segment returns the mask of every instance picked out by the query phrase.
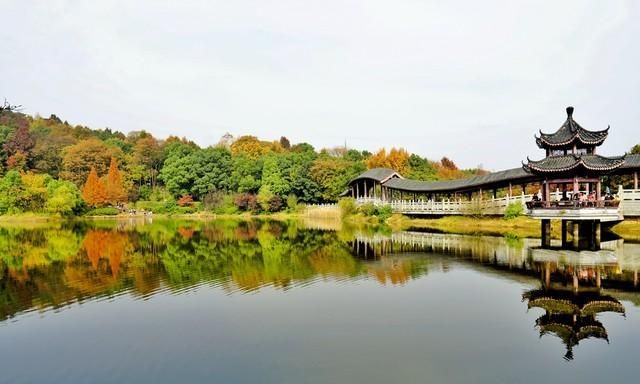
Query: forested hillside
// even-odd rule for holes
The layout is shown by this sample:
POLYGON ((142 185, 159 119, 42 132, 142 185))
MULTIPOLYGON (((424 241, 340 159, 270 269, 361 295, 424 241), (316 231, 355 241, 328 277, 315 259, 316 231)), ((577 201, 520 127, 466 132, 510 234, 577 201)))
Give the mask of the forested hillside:
POLYGON ((184 137, 157 138, 145 131, 134 131, 126 134, 108 129, 93 129, 80 125, 73 125, 53 115, 47 118, 27 115, 5 103, 0 112, 0 214, 32 211, 65 214, 79 213, 102 207, 134 207, 169 211, 174 207, 198 206, 209 210, 230 212, 239 210, 276 211, 299 202, 314 203, 335 201, 351 179, 368 168, 389 167, 408 177, 426 180, 452 179, 478 174, 482 170, 460 170, 448 157, 435 161, 395 148, 374 153, 341 147, 318 150, 308 143, 291 143, 284 137, 274 141, 262 140, 252 136, 235 137, 227 133, 216 143, 203 148, 184 137))

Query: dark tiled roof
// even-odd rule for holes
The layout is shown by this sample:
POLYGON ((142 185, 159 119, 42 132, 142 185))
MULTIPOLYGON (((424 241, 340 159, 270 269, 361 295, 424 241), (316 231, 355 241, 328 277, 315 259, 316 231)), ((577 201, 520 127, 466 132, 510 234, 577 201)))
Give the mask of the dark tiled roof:
POLYGON ((590 131, 585 129, 576 122, 572 117, 573 107, 567 107, 567 119, 559 129, 555 133, 549 134, 540 132, 540 137, 536 137, 536 143, 540 148, 555 147, 563 147, 571 145, 576 141, 584 144, 593 145, 601 145, 608 136, 609 126, 607 129, 600 131, 590 131))
POLYGON ((383 182, 390 178, 395 177, 393 176, 401 177, 401 175, 395 171, 391 169, 385 168, 374 168, 366 171, 355 178, 350 182, 361 179, 371 179, 375 180, 379 182, 383 182))
POLYGON ((477 176, 465 179, 460 179, 448 181, 424 181, 404 179, 391 179, 384 183, 385 187, 412 192, 423 192, 430 193, 459 191, 474 188, 479 188, 484 186, 505 183, 511 181, 517 182, 519 180, 532 177, 532 175, 521 168, 516 168, 492 173, 481 176, 477 176))
POLYGON ((630 154, 625 157, 625 161, 623 165, 619 168, 624 169, 631 169, 635 168, 636 169, 640 169, 640 154, 630 154))
POLYGON ((556 156, 550 156, 538 161, 534 161, 529 159, 527 164, 523 164, 523 170, 534 173, 552 173, 563 172, 575 169, 579 167, 583 167, 588 170, 595 171, 610 171, 621 167, 625 161, 625 156, 613 157, 606 157, 598 155, 585 154, 581 155, 573 154, 568 155, 556 156))

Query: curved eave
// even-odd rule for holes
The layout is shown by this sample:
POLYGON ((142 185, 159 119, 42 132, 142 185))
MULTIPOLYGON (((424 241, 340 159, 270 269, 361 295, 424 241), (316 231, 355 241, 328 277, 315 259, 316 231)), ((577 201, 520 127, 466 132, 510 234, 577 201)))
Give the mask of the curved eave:
POLYGON ((536 143, 538 147, 544 149, 548 147, 551 148, 565 147, 572 146, 576 141, 582 144, 587 145, 593 145, 598 146, 602 144, 608 136, 605 130, 600 132, 605 132, 604 136, 601 137, 596 140, 587 140, 581 137, 579 133, 574 134, 571 138, 566 140, 562 142, 553 142, 548 140, 544 135, 539 136, 541 137, 536 138, 536 143))
POLYGON ((582 157, 584 156, 573 155, 575 161, 571 164, 559 167, 550 167, 542 166, 544 162, 549 160, 549 157, 538 161, 534 161, 527 158, 528 163, 523 165, 523 170, 530 172, 547 174, 550 173, 558 173, 571 171, 580 167, 590 171, 609 172, 618 169, 624 164, 626 155, 617 158, 599 157, 600 160, 608 161, 611 163, 598 166, 591 163, 588 158, 582 157))

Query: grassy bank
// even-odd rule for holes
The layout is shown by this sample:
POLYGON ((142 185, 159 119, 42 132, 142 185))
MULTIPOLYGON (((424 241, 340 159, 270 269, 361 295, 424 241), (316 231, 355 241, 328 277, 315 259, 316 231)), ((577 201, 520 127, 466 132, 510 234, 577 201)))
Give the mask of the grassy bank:
MULTIPOLYGON (((399 215, 395 215, 386 222, 395 229, 399 230, 418 229, 427 229, 439 231, 447 233, 468 234, 501 235, 516 235, 520 237, 531 237, 535 238, 540 236, 540 222, 523 216, 511 219, 506 219, 499 217, 485 217, 451 216, 433 219, 425 219, 411 218, 399 215)), ((553 236, 558 237, 560 236, 559 228, 552 228, 553 236)))
MULTIPOLYGON (((399 215, 395 215, 386 222, 395 230, 424 229, 434 230, 448 233, 467 234, 504 235, 516 235, 520 237, 527 237, 536 238, 540 237, 540 221, 523 216, 507 220, 500 217, 482 217, 478 218, 463 216, 452 216, 433 219, 418 219, 399 215)), ((612 228, 613 232, 627 240, 640 241, 640 219, 627 219, 612 228)), ((552 223, 552 238, 560 239, 561 233, 560 222, 555 220, 552 223)))
POLYGON ((618 224, 612 228, 613 232, 624 238, 626 240, 636 241, 640 241, 640 219, 636 218, 632 219, 628 219, 618 224))

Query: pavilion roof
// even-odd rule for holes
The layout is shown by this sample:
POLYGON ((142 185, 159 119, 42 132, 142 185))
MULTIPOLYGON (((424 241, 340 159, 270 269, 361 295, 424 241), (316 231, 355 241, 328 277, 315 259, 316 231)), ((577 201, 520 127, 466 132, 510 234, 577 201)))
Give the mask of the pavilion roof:
POLYGON ((388 180, 395 177, 402 178, 400 174, 392 169, 386 168, 374 168, 368 170, 351 180, 350 183, 357 180, 364 179, 372 179, 381 183, 383 183, 388 180))
POLYGON ((630 169, 628 168, 636 169, 640 168, 640 154, 630 154, 626 155, 624 163, 620 168, 625 169, 630 169))
POLYGON ((605 130, 597 131, 591 131, 586 129, 581 126, 573 119, 572 115, 574 108, 572 107, 567 107, 567 119, 555 133, 544 133, 540 130, 540 136, 535 138, 537 145, 541 148, 546 148, 563 147, 572 146, 576 142, 588 145, 601 145, 608 136, 609 126, 605 130))
POLYGON ((553 290, 537 289, 523 293, 523 299, 528 299, 528 308, 540 308, 551 314, 579 314, 582 316, 594 315, 603 312, 608 312, 625 313, 625 307, 614 297, 593 292, 583 292, 576 294, 572 292, 561 290, 553 290))
POLYGON ((531 178, 532 174, 521 168, 511 169, 468 178, 445 181, 424 181, 398 178, 390 179, 384 183, 385 187, 411 192, 432 193, 454 191, 459 191, 474 188, 478 188, 489 185, 493 185, 512 181, 516 182, 521 179, 531 178))
POLYGON ((622 166, 625 162, 626 155, 614 157, 608 157, 591 154, 569 154, 558 156, 550 156, 537 161, 531 160, 527 157, 528 163, 523 165, 523 169, 528 172, 535 173, 554 173, 570 171, 581 167, 588 170, 593 171, 608 172, 616 169, 622 166))

